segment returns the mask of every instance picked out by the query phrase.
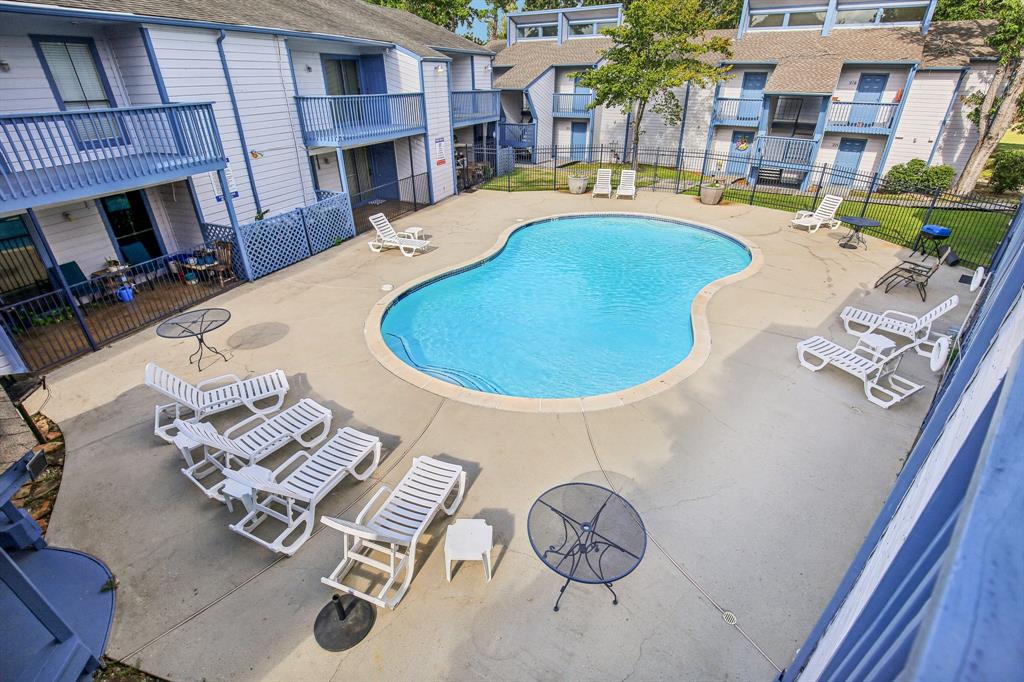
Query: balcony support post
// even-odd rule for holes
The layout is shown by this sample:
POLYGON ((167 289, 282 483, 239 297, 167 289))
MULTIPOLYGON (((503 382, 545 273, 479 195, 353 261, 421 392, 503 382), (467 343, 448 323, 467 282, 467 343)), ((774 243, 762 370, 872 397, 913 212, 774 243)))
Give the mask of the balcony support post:
POLYGON ((64 294, 91 350, 96 351, 99 347, 85 320, 77 298, 71 290, 56 258, 43 232, 33 209, 29 208, 25 211, 28 218, 27 225, 34 242, 43 246, 45 257, 52 265, 50 271, 64 294))
POLYGON ((257 213, 262 213, 262 208, 255 181, 254 174, 250 159, 243 126, 227 58, 223 43, 227 35, 222 28, 216 41, 220 60, 238 134, 241 151, 254 201, 257 213))
POLYGON ((224 169, 217 169, 218 180, 231 226, 235 235, 235 240, 238 247, 239 255, 246 280, 253 281, 252 268, 248 253, 244 234, 239 223, 233 202, 233 198, 231 192, 224 169))
POLYGON ((801 191, 805 191, 810 181, 813 167, 815 164, 822 142, 828 116, 829 107, 831 100, 829 96, 822 96, 819 111, 814 133, 814 147, 808 161, 808 170, 801 184, 801 191))

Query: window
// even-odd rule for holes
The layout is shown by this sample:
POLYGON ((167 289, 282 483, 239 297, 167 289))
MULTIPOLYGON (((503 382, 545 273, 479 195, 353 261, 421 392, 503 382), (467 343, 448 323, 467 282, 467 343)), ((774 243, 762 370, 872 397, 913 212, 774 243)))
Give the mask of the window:
POLYGON ((618 21, 600 21, 580 23, 572 23, 569 27, 571 36, 582 36, 599 35, 603 29, 615 27, 618 21))
POLYGON ((361 93, 357 61, 353 59, 325 58, 323 64, 326 93, 331 96, 348 95, 357 95, 361 93))
POLYGON ((763 28, 782 27, 784 22, 785 14, 752 14, 749 23, 750 28, 763 28))
MULTIPOLYGON (((93 41, 86 38, 33 38, 39 56, 61 110, 89 110, 108 109, 116 106, 111 92, 104 76, 93 41)), ((75 121, 73 133, 79 146, 83 148, 120 142, 121 135, 115 120, 109 116, 98 116, 75 121)))
POLYGON ((109 227, 123 262, 135 265, 160 256, 164 251, 151 219, 141 191, 137 190, 105 197, 100 200, 109 227))
POLYGON ((875 18, 878 11, 875 7, 870 9, 841 10, 836 13, 836 24, 868 24, 875 23, 875 18))
POLYGON ((923 21, 926 13, 927 6, 915 6, 913 7, 900 7, 884 8, 881 15, 880 22, 885 23, 908 22, 918 22, 923 21))
POLYGON ((618 22, 614 20, 610 21, 602 21, 596 22, 596 33, 600 34, 604 29, 612 28, 617 26, 618 22))
POLYGON ((558 33, 556 24, 545 24, 541 25, 517 26, 517 37, 521 39, 552 38, 556 38, 558 33))
POLYGON ((826 11, 816 11, 814 12, 794 12, 789 15, 789 26, 823 26, 826 15, 826 11))

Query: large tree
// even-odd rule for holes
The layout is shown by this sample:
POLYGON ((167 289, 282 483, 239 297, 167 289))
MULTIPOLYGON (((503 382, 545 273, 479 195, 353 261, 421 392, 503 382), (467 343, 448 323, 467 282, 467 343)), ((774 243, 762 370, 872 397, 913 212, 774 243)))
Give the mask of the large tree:
POLYGON ((1014 128, 1024 132, 1024 23, 1024 4, 1019 0, 975 0, 971 3, 964 0, 947 0, 942 15, 963 18, 991 17, 999 21, 989 43, 997 52, 999 61, 991 83, 985 92, 968 93, 963 100, 975 106, 971 119, 978 129, 978 141, 967 162, 955 188, 955 192, 966 193, 974 189, 987 162, 1006 132, 1014 128))
POLYGON ((515 11, 517 7, 516 0, 486 0, 485 6, 480 12, 480 19, 484 21, 487 29, 487 41, 491 41, 496 39, 505 37, 505 18, 508 13, 515 11))
MULTIPOLYGON (((719 66, 721 59, 731 56, 731 41, 725 38, 705 36, 705 32, 717 25, 719 17, 705 8, 701 0, 634 0, 626 10, 623 25, 605 30, 605 34, 612 39, 613 45, 602 54, 602 66, 579 75, 580 84, 592 90, 595 97, 591 107, 602 106, 618 108, 632 114, 632 149, 638 149, 644 115, 649 110, 658 114, 671 126, 680 121, 681 106, 673 91, 686 83, 701 87, 708 87, 726 79, 730 66, 719 66)), ((637 168, 638 158, 633 154, 633 168, 637 168)))
POLYGON ((470 0, 368 0, 379 5, 406 10, 455 33, 458 28, 471 26, 472 22, 479 16, 478 11, 470 5, 470 0))

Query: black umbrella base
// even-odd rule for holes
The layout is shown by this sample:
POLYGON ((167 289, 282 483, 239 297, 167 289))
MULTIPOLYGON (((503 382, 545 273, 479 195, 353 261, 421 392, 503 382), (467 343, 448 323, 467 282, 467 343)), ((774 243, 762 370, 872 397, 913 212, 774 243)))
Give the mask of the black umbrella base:
POLYGON ((322 608, 314 622, 314 637, 319 646, 328 651, 337 652, 347 650, 359 644, 369 633, 375 623, 376 609, 372 604, 351 595, 337 595, 332 596, 332 601, 322 608))

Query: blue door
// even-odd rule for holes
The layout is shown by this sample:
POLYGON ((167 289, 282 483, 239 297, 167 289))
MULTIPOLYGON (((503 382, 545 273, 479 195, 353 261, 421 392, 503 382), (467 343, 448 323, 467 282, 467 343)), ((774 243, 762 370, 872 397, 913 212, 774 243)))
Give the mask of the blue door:
POLYGON ((763 93, 768 76, 767 72, 746 72, 743 77, 741 89, 741 100, 739 104, 737 118, 744 122, 749 121, 751 125, 756 125, 761 115, 763 93))
POLYGON ((841 138, 839 148, 834 164, 831 180, 832 184, 847 186, 852 184, 853 174, 857 172, 866 146, 866 140, 846 138, 841 138))
POLYGON ((872 127, 878 119, 880 107, 875 106, 880 102, 888 80, 888 74, 871 74, 863 73, 859 80, 850 115, 850 123, 862 127, 872 127))
POLYGON ((585 122, 571 122, 571 139, 570 158, 574 160, 581 160, 585 157, 587 142, 587 128, 588 124, 585 122))
POLYGON ((728 176, 740 176, 744 177, 748 174, 751 152, 752 154, 754 133, 749 131, 733 131, 729 151, 728 160, 725 171, 728 176))

